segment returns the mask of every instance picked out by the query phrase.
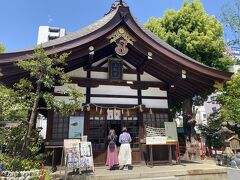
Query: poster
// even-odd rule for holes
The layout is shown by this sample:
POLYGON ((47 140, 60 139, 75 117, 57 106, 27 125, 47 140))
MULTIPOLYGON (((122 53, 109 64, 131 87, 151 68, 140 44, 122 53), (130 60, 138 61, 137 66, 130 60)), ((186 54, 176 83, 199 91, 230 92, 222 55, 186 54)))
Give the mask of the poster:
POLYGON ((171 140, 178 141, 177 130, 176 122, 164 122, 165 126, 165 132, 167 137, 167 141, 171 140))
POLYGON ((69 138, 79 138, 77 139, 81 138, 82 134, 83 136, 84 122, 84 116, 70 116, 69 123, 69 138))
POLYGON ((91 142, 81 142, 79 146, 80 148, 79 147, 80 151, 80 167, 88 169, 89 168, 95 169, 94 168, 93 160, 92 147, 91 142))
POLYGON ((64 144, 65 160, 65 164, 67 168, 71 169, 75 169, 80 167, 80 152, 79 148, 80 140, 78 139, 64 139, 64 144))

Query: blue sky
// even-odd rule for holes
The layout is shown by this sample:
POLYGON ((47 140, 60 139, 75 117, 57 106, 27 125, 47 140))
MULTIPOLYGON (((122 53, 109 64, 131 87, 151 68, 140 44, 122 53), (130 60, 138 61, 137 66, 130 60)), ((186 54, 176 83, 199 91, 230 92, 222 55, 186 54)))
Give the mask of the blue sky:
MULTIPOLYGON (((26 48, 36 45, 37 41, 38 27, 44 25, 65 28, 68 32, 72 32, 94 22, 103 16, 110 9, 111 5, 115 0, 0 0, 0 15, 1 19, 0 24, 0 42, 2 42, 8 52, 26 48)), ((182 0, 124 0, 130 7, 132 13, 141 23, 145 23, 149 17, 162 17, 166 9, 179 9, 184 1, 182 0)), ((228 0, 201 0, 207 13, 219 17, 222 6, 228 2, 228 0)), ((227 38, 226 34, 224 38, 227 38)))

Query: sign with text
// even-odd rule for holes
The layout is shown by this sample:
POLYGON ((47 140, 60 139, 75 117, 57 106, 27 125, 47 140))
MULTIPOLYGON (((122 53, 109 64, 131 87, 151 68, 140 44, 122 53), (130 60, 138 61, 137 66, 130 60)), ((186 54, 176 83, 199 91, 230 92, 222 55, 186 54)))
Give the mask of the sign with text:
POLYGON ((83 134, 84 124, 84 116, 70 116, 69 123, 69 138, 77 138, 77 139, 81 138, 83 134))
POLYGON ((79 146, 80 150, 80 167, 82 168, 89 169, 89 168, 93 169, 94 172, 94 166, 93 159, 92 146, 91 142, 81 142, 79 146))
POLYGON ((67 168, 71 169, 75 169, 80 167, 80 151, 79 147, 80 141, 79 139, 64 139, 64 144, 65 160, 65 164, 67 168))
POLYGON ((146 137, 146 144, 166 144, 167 137, 163 136, 154 136, 150 137, 146 137))

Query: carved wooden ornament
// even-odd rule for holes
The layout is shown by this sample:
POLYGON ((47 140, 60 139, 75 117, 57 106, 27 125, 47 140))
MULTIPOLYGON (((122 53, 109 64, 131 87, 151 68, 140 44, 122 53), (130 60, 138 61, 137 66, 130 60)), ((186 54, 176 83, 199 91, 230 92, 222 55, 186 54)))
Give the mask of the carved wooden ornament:
POLYGON ((116 46, 115 51, 118 55, 123 56, 127 54, 128 52, 128 48, 126 47, 128 43, 132 45, 135 40, 130 34, 128 34, 126 30, 122 27, 119 28, 107 38, 110 39, 111 44, 113 42, 115 42, 117 44, 117 48, 116 46))

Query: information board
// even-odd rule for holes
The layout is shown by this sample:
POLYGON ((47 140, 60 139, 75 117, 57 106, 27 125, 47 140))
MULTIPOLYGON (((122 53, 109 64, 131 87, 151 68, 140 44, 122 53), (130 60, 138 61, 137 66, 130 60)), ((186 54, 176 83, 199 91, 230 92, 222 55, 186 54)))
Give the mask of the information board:
POLYGON ((150 137, 146 137, 146 144, 166 144, 167 137, 165 136, 154 136, 150 137))
POLYGON ((83 133, 84 125, 84 117, 82 116, 70 116, 69 123, 69 131, 68 138, 72 139, 74 138, 78 139, 82 137, 83 133))
POLYGON ((64 139, 64 145, 65 161, 65 166, 70 169, 75 169, 80 167, 80 151, 79 147, 80 141, 79 139, 64 139))
POLYGON ((165 132, 167 139, 167 141, 171 140, 178 141, 177 130, 176 122, 164 122, 165 126, 165 132))

